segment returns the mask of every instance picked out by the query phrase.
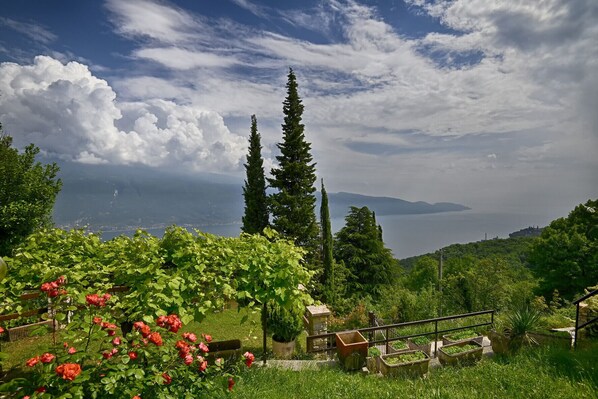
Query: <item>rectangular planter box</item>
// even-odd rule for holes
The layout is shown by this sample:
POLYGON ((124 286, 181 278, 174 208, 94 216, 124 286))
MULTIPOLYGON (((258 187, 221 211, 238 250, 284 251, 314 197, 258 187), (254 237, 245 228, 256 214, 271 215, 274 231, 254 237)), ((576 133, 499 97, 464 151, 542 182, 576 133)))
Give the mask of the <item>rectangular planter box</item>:
POLYGON ((531 332, 527 334, 536 342, 541 345, 547 345, 554 346, 559 348, 570 349, 572 346, 572 339, 570 335, 568 336, 560 335, 557 333, 553 334, 541 332, 531 332))
POLYGON ((362 368, 365 363, 369 344, 368 342, 359 331, 352 331, 348 332, 335 334, 337 351, 341 366, 347 370, 358 370, 362 368))
POLYGON ((410 337, 407 341, 410 350, 418 350, 422 351, 428 355, 429 357, 431 354, 431 349, 432 343, 431 341, 426 344, 423 345, 419 345, 413 342, 411 338, 410 337))
POLYGON ((482 358, 483 348, 481 344, 474 340, 470 340, 446 345, 443 345, 438 351, 438 359, 442 365, 469 365, 477 363, 482 358), (464 346, 467 345, 474 345, 476 348, 463 352, 452 354, 444 353, 444 349, 455 346, 464 346))
POLYGON ((427 373, 430 360, 430 357, 425 352, 416 350, 408 350, 408 351, 380 356, 380 370, 383 375, 388 376, 422 377, 427 373), (386 361, 391 358, 400 357, 407 354, 415 353, 417 352, 424 353, 425 359, 404 363, 394 364, 390 364, 386 361))
POLYGON ((510 337, 501 332, 498 332, 494 330, 491 330, 488 335, 489 340, 490 339, 493 352, 497 354, 505 354, 509 352, 510 348, 510 337))
POLYGON ((377 374, 379 370, 380 356, 375 356, 377 357, 367 357, 366 360, 366 366, 368 369, 369 373, 373 374, 377 374))
POLYGON ((34 323, 16 327, 8 328, 7 331, 8 341, 12 342, 29 337, 31 332, 41 326, 47 326, 50 331, 52 327, 52 320, 45 320, 47 321, 42 321, 34 323))
POLYGON ((392 341, 394 342, 390 342, 388 348, 388 354, 405 352, 406 351, 410 350, 408 343, 404 341, 392 341), (405 345, 405 347, 401 349, 396 349, 391 345, 396 342, 403 342, 405 345))
POLYGON ((208 344, 210 351, 208 354, 208 359, 212 359, 222 358, 226 361, 235 361, 241 358, 241 341, 237 339, 235 340, 219 341, 215 341, 208 344))
POLYGON ((453 339, 449 336, 452 334, 447 334, 449 335, 443 335, 442 337, 443 345, 447 345, 460 342, 464 342, 473 340, 481 345, 483 344, 483 336, 478 334, 478 336, 474 338, 469 338, 458 340, 453 339))

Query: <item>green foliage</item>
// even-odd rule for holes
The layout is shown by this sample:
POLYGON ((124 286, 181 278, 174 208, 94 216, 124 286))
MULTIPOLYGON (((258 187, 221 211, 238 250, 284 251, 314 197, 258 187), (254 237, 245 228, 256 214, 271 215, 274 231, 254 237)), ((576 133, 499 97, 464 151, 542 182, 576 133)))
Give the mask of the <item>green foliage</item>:
POLYGON ((425 256, 417 259, 406 280, 407 287, 414 291, 418 291, 429 286, 437 287, 438 281, 438 260, 430 256, 425 256))
POLYGON ((528 334, 539 326, 541 318, 541 313, 527 306, 513 309, 507 317, 506 327, 510 333, 511 339, 530 342, 528 334))
POLYGON ((276 190, 270 197, 270 202, 274 228, 285 237, 292 239, 299 246, 307 249, 307 261, 313 268, 317 263, 319 229, 315 214, 315 166, 311 153, 311 144, 305 140, 304 126, 301 122, 304 107, 297 91, 297 84, 294 72, 290 68, 286 85, 287 95, 283 103, 284 122, 282 126, 283 134, 283 141, 277 145, 282 154, 276 157, 279 164, 278 168, 273 168, 271 172, 273 177, 268 180, 271 187, 276 190))
POLYGON ((543 231, 540 237, 532 247, 529 258, 534 271, 540 279, 539 293, 547 298, 556 288, 566 300, 571 300, 583 292, 585 287, 595 284, 598 280, 598 200, 589 200, 584 204, 580 204, 565 218, 556 219, 547 227, 543 231))
POLYGON ((311 275, 301 264, 303 252, 289 241, 277 237, 275 233, 266 229, 267 237, 255 235, 243 235, 239 238, 225 238, 201 233, 193 234, 180 227, 170 227, 161 240, 139 230, 132 238, 121 236, 104 243, 95 234, 88 234, 81 230, 64 231, 59 229, 43 230, 30 236, 12 259, 7 259, 11 268, 8 276, 0 286, 0 292, 11 309, 20 311, 17 297, 27 288, 38 288, 42 282, 52 280, 62 275, 66 276, 72 295, 79 297, 89 292, 102 291, 117 285, 128 286, 129 290, 118 294, 120 298, 114 309, 120 322, 135 320, 145 316, 153 317, 168 313, 178 313, 184 322, 203 319, 208 311, 221 308, 226 300, 232 298, 251 308, 267 303, 273 302, 287 309, 303 310, 310 299, 309 295, 299 289, 300 285, 308 285, 311 275))
POLYGON ((446 311, 455 313, 494 309, 498 310, 520 306, 530 301, 536 283, 528 269, 516 264, 510 264, 507 260, 500 258, 488 258, 480 260, 470 257, 469 258, 453 259, 447 260, 442 283, 443 289, 443 303, 447 304, 446 311))
POLYGON ((325 189, 323 180, 322 178, 321 189, 321 197, 320 220, 322 237, 321 239, 322 245, 321 245, 323 269, 322 281, 324 289, 324 299, 333 304, 335 301, 336 294, 341 287, 337 287, 337 283, 335 280, 335 261, 333 255, 333 246, 332 233, 327 193, 325 189))
POLYGON ((368 350, 368 357, 379 357, 381 354, 381 350, 376 347, 369 347, 368 350))
POLYGON ((242 231, 249 234, 261 234, 269 223, 269 216, 266 192, 266 184, 264 175, 263 160, 261 153, 260 135, 257 130, 257 124, 256 115, 251 115, 251 132, 249 140, 249 146, 247 158, 247 163, 245 164, 246 176, 245 184, 243 188, 243 193, 245 204, 244 215, 242 219, 242 231))
POLYGON ((372 213, 367 207, 351 207, 349 214, 345 218, 345 226, 335 235, 334 248, 334 257, 339 262, 343 262, 351 274, 348 279, 348 288, 350 292, 379 296, 384 285, 391 283, 392 274, 391 272, 396 262, 389 249, 384 246, 384 242, 380 238, 379 231, 372 213))
POLYGON ((442 351, 449 355, 453 355, 459 353, 466 352, 471 350, 475 350, 481 347, 474 345, 468 344, 466 345, 455 345, 444 347, 441 348, 442 351))
POLYGON ((29 235, 36 230, 51 225, 51 214, 56 196, 60 190, 62 184, 60 180, 56 178, 59 168, 55 163, 44 165, 35 161, 35 157, 39 153, 39 149, 32 144, 28 145, 23 153, 19 153, 17 149, 11 147, 12 143, 12 137, 2 134, 2 127, 0 123, 0 255, 11 255, 11 251, 29 235))

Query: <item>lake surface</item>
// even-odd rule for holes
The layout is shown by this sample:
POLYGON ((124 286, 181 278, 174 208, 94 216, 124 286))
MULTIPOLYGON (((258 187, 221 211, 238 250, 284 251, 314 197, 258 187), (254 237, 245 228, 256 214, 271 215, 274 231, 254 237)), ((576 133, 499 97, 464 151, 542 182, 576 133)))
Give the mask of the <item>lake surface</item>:
MULTIPOLYGON (((470 210, 469 211, 416 215, 401 215, 377 216, 378 223, 382 226, 385 245, 392 250, 395 257, 400 259, 435 251, 451 244, 474 242, 497 237, 502 238, 507 238, 508 234, 530 226, 546 226, 554 219, 565 215, 556 215, 547 213, 502 213, 482 212, 470 210)), ((198 226, 199 230, 217 235, 228 236, 239 236, 241 224, 198 226)), ((102 238, 107 240, 121 234, 132 235, 135 231, 125 231, 121 232, 106 232, 102 234, 102 238)), ((344 226, 344 218, 336 218, 331 220, 333 231, 337 231, 344 226)), ((150 234, 161 237, 165 229, 147 229, 150 234)))

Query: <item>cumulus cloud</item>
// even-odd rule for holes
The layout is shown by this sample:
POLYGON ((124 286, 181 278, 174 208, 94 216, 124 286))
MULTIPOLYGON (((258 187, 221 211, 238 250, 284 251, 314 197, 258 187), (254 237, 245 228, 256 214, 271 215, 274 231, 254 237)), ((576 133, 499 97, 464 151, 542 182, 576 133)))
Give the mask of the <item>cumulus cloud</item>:
POLYGON ((21 65, 6 63, 0 64, 0 119, 17 144, 36 143, 44 152, 70 160, 89 163, 140 164, 155 166, 176 166, 195 170, 212 171, 236 170, 246 150, 246 140, 230 132, 219 114, 187 105, 180 105, 175 102, 157 99, 133 102, 118 102, 115 92, 107 82, 94 76, 85 65, 75 62, 64 64, 50 57, 38 56, 32 65, 21 65))

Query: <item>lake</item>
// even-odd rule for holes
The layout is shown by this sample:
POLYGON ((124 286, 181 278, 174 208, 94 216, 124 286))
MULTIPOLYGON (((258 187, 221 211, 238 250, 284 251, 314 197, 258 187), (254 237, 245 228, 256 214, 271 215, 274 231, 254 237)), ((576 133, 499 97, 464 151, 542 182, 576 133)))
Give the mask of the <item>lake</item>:
MULTIPOLYGON (((453 243, 465 243, 498 237, 507 238, 509 233, 531 226, 546 226, 554 219, 565 215, 553 215, 548 213, 529 213, 483 212, 472 210, 468 211, 413 215, 399 215, 377 216, 378 223, 382 226, 385 245, 392 250, 395 257, 400 259, 435 251, 453 243)), ((237 236, 240 232, 240 224, 198 226, 199 230, 217 235, 228 236, 237 236)), ((102 238, 108 240, 119 234, 132 235, 135 231, 125 231, 121 232, 106 232, 102 234, 102 238)), ((338 231, 344 224, 344 218, 336 218, 331 220, 333 231, 338 231)), ((165 229, 148 229, 148 233, 161 237, 165 229)))

